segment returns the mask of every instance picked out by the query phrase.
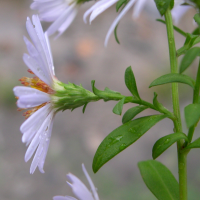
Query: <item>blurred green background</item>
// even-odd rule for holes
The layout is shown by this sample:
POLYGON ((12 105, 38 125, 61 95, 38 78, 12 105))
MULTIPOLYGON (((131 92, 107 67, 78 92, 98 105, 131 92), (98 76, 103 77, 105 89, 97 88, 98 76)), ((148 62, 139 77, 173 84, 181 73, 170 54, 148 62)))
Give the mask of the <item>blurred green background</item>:
MULTIPOLYGON (((131 200, 152 200, 156 199, 147 189, 140 176, 137 163, 142 160, 151 159, 151 150, 156 140, 165 135, 173 132, 173 123, 167 119, 160 122, 148 132, 139 140, 100 169, 96 175, 92 173, 92 159, 98 146, 105 136, 109 134, 112 130, 121 125, 121 117, 113 114, 112 109, 117 102, 103 102, 91 103, 87 106, 85 114, 82 114, 82 108, 57 114, 54 124, 51 141, 44 168, 46 174, 42 174, 37 170, 33 175, 29 175, 30 161, 25 164, 24 159, 26 148, 21 141, 21 135, 19 128, 24 120, 22 112, 18 112, 15 104, 16 100, 11 89, 16 85, 20 85, 19 78, 28 75, 26 66, 22 60, 23 53, 27 51, 22 37, 27 34, 25 26, 26 17, 35 13, 28 8, 32 0, 0 0, 0 200, 47 200, 56 195, 73 195, 66 183, 66 173, 71 172, 88 184, 81 170, 81 163, 84 163, 98 190, 100 199, 131 200)), ((148 89, 149 84, 157 77, 169 72, 168 50, 167 45, 165 26, 154 20, 159 17, 154 5, 145 7, 139 19, 133 21, 131 9, 118 26, 118 36, 121 42, 120 46, 116 42, 113 35, 105 49, 103 45, 105 36, 109 27, 116 16, 114 6, 92 22, 92 25, 84 24, 82 17, 84 13, 93 3, 88 3, 87 5, 83 5, 75 20, 68 30, 59 38, 55 41, 52 36, 50 39, 56 74, 57 78, 63 82, 72 82, 76 84, 82 84, 86 89, 91 90, 91 80, 96 80, 96 88, 101 89, 108 87, 125 95, 130 95, 124 83, 124 70, 131 65, 136 77, 139 93, 144 100, 152 101, 154 91, 158 92, 158 99, 168 108, 172 110, 170 89, 169 85, 148 89)), ((198 200, 200 194, 199 190, 200 182, 200 158, 198 149, 192 151, 188 157, 188 174, 189 200, 198 200)), ((158 160, 165 164, 177 178, 177 163, 176 146, 172 145, 158 160)), ((180 96, 182 108, 191 102, 192 91, 188 86, 180 85, 180 96)), ((192 23, 192 17, 194 13, 190 10, 180 23, 180 27, 187 31, 191 31, 194 27, 192 23)), ((186 72, 195 78, 197 62, 186 72)), ((185 39, 176 33, 177 47, 180 47, 185 39)), ((156 113, 148 110, 138 116, 148 115, 156 113)), ((125 105, 123 113, 132 106, 125 105)), ((199 127, 194 137, 199 137, 199 127)), ((49 24, 43 23, 45 31, 49 24)))

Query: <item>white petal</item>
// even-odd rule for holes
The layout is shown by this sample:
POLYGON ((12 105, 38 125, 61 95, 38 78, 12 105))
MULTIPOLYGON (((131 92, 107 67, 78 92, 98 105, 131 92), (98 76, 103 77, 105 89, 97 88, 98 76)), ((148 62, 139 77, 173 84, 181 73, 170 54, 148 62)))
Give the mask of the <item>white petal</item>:
POLYGON ((15 96, 19 97, 33 94, 44 95, 48 95, 48 94, 34 88, 29 87, 25 86, 15 86, 13 89, 13 91, 15 95, 15 96))
POLYGON ((146 2, 146 0, 138 0, 135 4, 133 10, 133 17, 134 19, 138 17, 140 15, 141 11, 143 8, 146 2))
POLYGON ((46 42, 47 36, 45 37, 40 21, 38 16, 37 15, 33 15, 32 18, 33 24, 35 25, 35 29, 39 39, 41 43, 42 44, 46 59, 48 66, 47 70, 49 74, 49 76, 53 79, 52 69, 53 65, 53 61, 51 52, 50 51, 49 44, 47 44, 47 40, 46 42))
POLYGON ((95 199, 95 200, 99 200, 99 197, 95 187, 86 169, 83 163, 82 165, 82 169, 86 177, 91 188, 91 190, 95 199))
POLYGON ((44 150, 43 148, 43 152, 40 158, 38 165, 38 167, 41 173, 45 173, 44 172, 43 168, 44 164, 48 149, 50 141, 52 130, 53 126, 54 112, 52 111, 53 112, 49 115, 52 115, 52 120, 48 129, 47 135, 46 133, 44 140, 45 144, 44 150))
POLYGON ((38 106, 46 102, 49 102, 51 100, 49 95, 44 93, 45 94, 32 94, 28 95, 20 96, 17 102, 17 106, 20 108, 30 108, 38 106))
POLYGON ((46 118, 37 132, 30 144, 26 152, 25 157, 25 162, 27 162, 32 156, 34 152, 38 146, 41 141, 46 137, 47 137, 49 129, 50 126, 51 128, 52 117, 53 119, 53 113, 51 112, 46 118))
POLYGON ((56 196, 52 198, 54 199, 52 200, 78 200, 76 198, 69 196, 64 196, 66 197, 62 196, 56 196))
POLYGON ((68 174, 67 175, 68 180, 72 183, 67 182, 70 187, 71 187, 74 194, 79 200, 94 200, 94 199, 91 193, 87 188, 77 177, 70 173, 68 174))
POLYGON ((174 24, 178 24, 180 20, 183 16, 191 7, 192 6, 184 6, 178 5, 174 7, 171 12, 172 13, 172 17, 174 21, 174 24))
POLYGON ((106 2, 108 1, 106 0, 102 0, 100 1, 99 1, 96 3, 84 13, 83 20, 86 24, 87 22, 87 18, 90 14, 91 12, 92 14, 92 10, 93 11, 100 6, 106 2))
MULTIPOLYGON (((48 109, 50 108, 51 104, 48 104, 44 106, 31 115, 21 126, 20 129, 21 132, 24 133, 28 131, 31 127, 37 127, 37 124, 40 122, 44 121, 44 120, 49 113, 48 109)), ((26 141, 27 140, 23 141, 26 142, 26 141)))
POLYGON ((100 14, 110 7, 118 1, 119 0, 111 0, 104 3, 104 4, 98 7, 94 10, 93 11, 91 15, 90 16, 90 23, 100 14))
POLYGON ((58 20, 55 20, 47 30, 48 31, 46 31, 49 36, 54 34, 60 27, 65 21, 71 12, 74 8, 75 4, 73 4, 67 8, 66 9, 60 16, 60 17, 56 19, 58 20))
POLYGON ((31 57, 29 55, 25 54, 23 56, 23 60, 24 62, 31 71, 40 79, 49 85, 51 84, 47 78, 44 72, 40 66, 38 60, 37 61, 31 57))
POLYGON ((114 30, 116 26, 121 19, 128 11, 133 5, 135 1, 136 0, 130 0, 128 3, 118 16, 114 21, 109 29, 105 39, 104 45, 107 46, 108 41, 110 36, 114 30))
POLYGON ((53 82, 52 75, 49 68, 50 68, 52 64, 50 64, 51 60, 49 57, 48 49, 47 45, 45 45, 46 42, 44 38, 43 31, 41 27, 41 25, 39 21, 38 17, 33 17, 35 24, 35 29, 33 26, 29 18, 27 18, 26 25, 27 30, 32 41, 34 45, 37 50, 40 57, 40 62, 42 62, 43 70, 47 79, 48 79, 48 83, 46 84, 51 85, 53 82))
POLYGON ((77 10, 72 10, 69 14, 69 15, 66 20, 60 27, 58 30, 59 34, 54 38, 56 39, 57 38, 70 26, 77 14, 77 10))

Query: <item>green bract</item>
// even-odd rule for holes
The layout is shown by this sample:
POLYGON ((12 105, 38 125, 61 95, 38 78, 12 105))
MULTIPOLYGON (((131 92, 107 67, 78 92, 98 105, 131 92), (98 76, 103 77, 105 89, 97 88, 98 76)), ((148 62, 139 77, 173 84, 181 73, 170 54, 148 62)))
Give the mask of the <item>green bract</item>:
POLYGON ((54 84, 54 87, 55 93, 51 96, 54 106, 57 110, 58 111, 62 110, 63 111, 67 109, 69 109, 74 110, 74 109, 82 106, 85 105, 84 108, 85 110, 85 107, 89 102, 94 101, 98 101, 99 99, 96 95, 82 87, 82 85, 79 86, 69 82, 70 83, 66 84, 58 81, 54 84))

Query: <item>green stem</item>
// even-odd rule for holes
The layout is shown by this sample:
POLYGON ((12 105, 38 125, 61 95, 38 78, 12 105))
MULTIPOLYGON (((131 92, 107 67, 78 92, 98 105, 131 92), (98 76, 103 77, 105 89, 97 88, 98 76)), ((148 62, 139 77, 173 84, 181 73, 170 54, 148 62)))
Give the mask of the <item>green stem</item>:
MULTIPOLYGON (((182 154, 181 151, 182 147, 183 149, 184 144, 184 140, 181 140, 177 142, 178 160, 179 181, 179 199, 182 200, 187 200, 187 159, 186 161, 187 154, 183 152, 182 154)), ((166 25, 167 31, 169 50, 171 73, 178 73, 178 63, 176 53, 175 41, 173 29, 173 25, 171 13, 169 7, 165 14, 166 25)), ((178 83, 172 83, 172 91, 173 111, 175 118, 176 116, 176 121, 174 121, 174 126, 175 132, 182 132, 182 128, 180 112, 179 102, 178 83)))

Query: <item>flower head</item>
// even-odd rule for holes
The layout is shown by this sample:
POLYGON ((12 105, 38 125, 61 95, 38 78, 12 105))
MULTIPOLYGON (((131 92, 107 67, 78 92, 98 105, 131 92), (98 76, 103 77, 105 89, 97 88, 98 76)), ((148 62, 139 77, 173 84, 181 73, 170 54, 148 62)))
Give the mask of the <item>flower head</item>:
POLYGON ((42 173, 44 172, 43 168, 50 140, 55 112, 56 111, 51 101, 51 97, 55 92, 54 87, 58 82, 55 76, 53 62, 47 35, 44 34, 38 16, 33 15, 32 19, 33 25, 28 17, 26 23, 27 30, 32 42, 32 44, 25 36, 24 38, 29 54, 24 54, 23 59, 28 68, 30 73, 35 76, 32 78, 24 77, 20 79, 21 83, 25 86, 17 86, 13 88, 14 93, 17 98, 17 105, 20 110, 27 109, 31 109, 24 113, 26 120, 21 126, 20 129, 23 135, 22 138, 22 142, 27 144, 28 148, 25 155, 25 161, 27 162, 33 155, 36 150, 30 169, 30 173, 34 173, 37 166, 42 173))
POLYGON ((87 187, 83 184, 81 180, 76 177, 75 175, 71 174, 72 173, 67 174, 67 179, 71 182, 67 182, 67 183, 71 188, 73 192, 76 197, 76 198, 69 196, 57 196, 53 197, 53 200, 88 200, 99 200, 98 193, 97 195, 96 189, 88 173, 85 168, 84 164, 82 164, 82 169, 87 179, 90 186, 91 192, 87 189, 87 187))
POLYGON ((34 2, 30 5, 31 9, 36 10, 39 12, 40 21, 53 22, 49 28, 47 30, 48 35, 53 35, 57 30, 58 32, 57 38, 58 37, 70 26, 77 14, 78 9, 81 4, 90 0, 42 0, 44 1, 33 0, 34 2))
POLYGON ((28 146, 25 156, 26 163, 33 155, 36 152, 30 168, 30 173, 33 173, 38 166, 40 172, 44 172, 43 168, 49 144, 52 130, 54 116, 57 111, 62 110, 71 109, 71 110, 84 105, 91 101, 95 101, 99 99, 96 95, 80 86, 71 83, 65 84, 59 81, 55 76, 52 56, 47 34, 43 32, 39 18, 37 15, 33 15, 32 22, 28 17, 26 23, 26 27, 29 35, 32 41, 32 44, 25 36, 24 38, 29 54, 24 54, 23 59, 28 68, 28 70, 34 77, 32 78, 24 77, 20 79, 21 83, 25 86, 17 86, 13 88, 14 93, 17 98, 17 105, 19 110, 30 109, 24 113, 26 120, 21 126, 19 130, 23 133, 22 142, 28 146))

